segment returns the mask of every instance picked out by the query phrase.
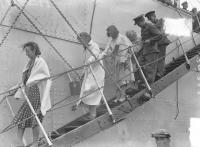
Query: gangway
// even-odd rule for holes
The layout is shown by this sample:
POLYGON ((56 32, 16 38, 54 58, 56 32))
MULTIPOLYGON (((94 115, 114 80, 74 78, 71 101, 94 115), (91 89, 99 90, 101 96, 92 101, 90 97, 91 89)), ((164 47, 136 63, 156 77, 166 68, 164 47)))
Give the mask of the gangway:
MULTIPOLYGON (((85 115, 80 117, 73 121, 61 127, 55 131, 51 132, 50 137, 51 138, 54 145, 55 147, 65 145, 66 147, 80 142, 95 134, 99 133, 101 131, 109 128, 122 121, 126 119, 125 116, 130 113, 135 111, 135 109, 144 104, 148 101, 147 99, 143 99, 143 95, 147 90, 148 89, 143 89, 130 98, 129 98, 125 101, 121 103, 115 103, 111 100, 109 103, 110 108, 111 107, 116 123, 113 124, 113 123, 104 105, 100 106, 97 111, 97 118, 89 122, 85 121, 85 115)), ((173 83, 179 79, 196 67, 198 63, 199 54, 198 53, 200 50, 200 45, 197 45, 197 46, 187 52, 186 53, 190 63, 190 67, 188 67, 188 65, 186 61, 185 56, 183 55, 175 59, 166 66, 166 71, 165 76, 158 80, 151 86, 153 95, 155 96, 173 83)), ((48 146, 42 139, 39 146, 43 147, 47 147, 48 146)))

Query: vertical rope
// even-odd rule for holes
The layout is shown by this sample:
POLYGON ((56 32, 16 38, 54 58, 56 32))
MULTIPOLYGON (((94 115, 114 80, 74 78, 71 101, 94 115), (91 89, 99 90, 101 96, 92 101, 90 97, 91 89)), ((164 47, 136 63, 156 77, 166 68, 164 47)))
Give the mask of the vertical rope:
POLYGON ((11 4, 6 11, 3 17, 0 22, 0 24, 2 24, 10 10, 11 10, 12 6, 11 4))
POLYGON ((178 118, 179 112, 179 90, 178 86, 179 88, 179 83, 177 79, 176 84, 176 108, 177 108, 176 112, 177 110, 176 115, 174 119, 176 120, 178 118))
MULTIPOLYGON (((70 67, 70 69, 74 69, 73 68, 70 63, 66 60, 56 48, 48 39, 45 35, 44 37, 44 35, 40 30, 32 21, 22 10, 22 13, 31 24, 38 32, 44 39, 52 48, 64 62, 64 63, 70 67)), ((73 71, 79 78, 80 80, 80 77, 78 73, 76 72, 78 71, 73 70, 73 71)), ((15 3, 15 5, 20 11, 21 8, 17 5, 15 3)), ((72 80, 69 73, 68 74, 70 81, 72 81, 72 80)))
POLYGON ((94 3, 92 15, 90 26, 90 30, 89 33, 91 36, 92 32, 93 24, 94 16, 96 8, 96 0, 94 2, 94 3))
MULTIPOLYGON (((94 53, 89 49, 88 50, 88 45, 80 38, 78 33, 74 28, 72 25, 64 15, 58 7, 53 0, 49 0, 58 12, 62 17, 64 20, 69 26, 75 34, 79 37, 81 44, 83 44, 86 48, 96 60, 98 60, 94 53)), ((104 64, 102 64, 99 62, 98 62, 101 67, 106 71, 106 74, 107 72, 109 76, 110 75, 109 71, 102 65, 104 64)), ((114 82, 114 83, 121 92, 123 92, 120 87, 116 81, 112 79, 114 82)))
MULTIPOLYGON (((176 120, 178 118, 179 112, 179 88, 178 90, 179 83, 177 79, 176 84, 176 114, 174 119, 176 120)), ((178 44, 176 41, 176 44, 178 49, 178 56, 180 51, 179 50, 180 49, 178 44)))
MULTIPOLYGON (((15 18, 14 21, 8 30, 3 38, 0 43, 0 47, 1 47, 7 38, 11 31, 14 27, 14 26, 21 15, 23 11, 27 5, 29 1, 30 0, 26 0, 26 1, 23 6, 21 10, 20 8, 20 11, 15 18)), ((13 1, 12 0, 12 2, 13 2, 13 1)))

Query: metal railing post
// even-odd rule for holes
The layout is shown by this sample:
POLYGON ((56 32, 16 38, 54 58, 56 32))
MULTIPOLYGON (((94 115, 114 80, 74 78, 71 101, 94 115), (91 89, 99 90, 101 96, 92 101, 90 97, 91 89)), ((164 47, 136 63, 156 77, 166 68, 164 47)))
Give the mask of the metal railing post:
POLYGON ((195 16, 197 19, 198 24, 199 26, 197 27, 200 27, 200 22, 199 18, 197 14, 195 14, 195 16))
POLYGON ((133 52, 133 47, 130 48, 132 49, 130 49, 135 60, 141 74, 146 86, 147 86, 147 88, 149 91, 149 93, 150 91, 152 96, 152 90, 144 74, 144 72, 143 72, 138 60, 136 56, 134 50, 133 52))
POLYGON ((185 58, 186 60, 186 67, 189 71, 190 67, 190 62, 185 51, 184 50, 183 46, 179 38, 178 39, 178 40, 180 44, 182 50, 185 58))
POLYGON ((49 138, 48 137, 47 133, 46 132, 39 119, 32 105, 27 96, 25 92, 25 90, 21 85, 20 88, 21 89, 24 96, 31 110, 34 115, 34 117, 35 117, 38 124, 44 136, 47 141, 48 145, 51 146, 53 145, 49 138))
POLYGON ((102 91, 101 90, 100 86, 97 80, 96 81, 96 77, 92 68, 91 69, 91 65, 89 66, 94 79, 96 83, 101 94, 106 107, 110 117, 111 117, 111 118, 114 124, 115 122, 115 120, 112 112, 110 108, 104 95, 102 91))
MULTIPOLYGON (((15 115, 15 114, 9 101, 7 95, 6 97, 6 101, 9 108, 11 112, 13 119, 15 115)), ((24 137, 22 138, 24 145, 27 145, 27 142, 24 137)))

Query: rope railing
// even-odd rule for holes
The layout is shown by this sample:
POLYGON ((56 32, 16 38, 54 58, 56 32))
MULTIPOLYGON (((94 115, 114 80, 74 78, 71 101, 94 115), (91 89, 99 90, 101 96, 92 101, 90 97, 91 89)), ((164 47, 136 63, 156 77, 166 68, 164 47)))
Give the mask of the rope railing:
MULTIPOLYGON (((55 108, 56 109, 52 109, 53 107, 59 104, 59 102, 57 102, 57 103, 53 105, 53 106, 50 110, 46 111, 49 112, 62 108, 74 103, 85 98, 86 97, 98 91, 98 90, 111 85, 115 82, 112 82, 108 84, 100 87, 96 89, 82 97, 69 102, 63 106, 55 108)), ((16 123, 18 124, 14 126, 14 125, 10 127, 8 128, 10 129, 5 129, 7 130, 2 132, 1 130, 0 134, 4 133, 17 126, 18 125, 31 118, 35 116, 33 115, 23 120, 18 123, 16 123)), ((133 73, 131 72, 129 73, 124 76, 119 80, 117 81, 119 81, 127 77, 131 74, 133 73)), ((62 101, 63 101, 70 97, 70 96, 67 97, 61 100, 62 101)), ((37 114, 39 114, 38 112, 37 114)))
MULTIPOLYGON (((64 15, 58 7, 53 0, 49 0, 51 3, 55 8, 58 12, 59 14, 71 29, 77 36, 83 46, 86 47, 86 48, 91 54, 95 59, 96 60, 98 60, 96 56, 93 52, 94 51, 92 51, 88 48, 88 44, 79 36, 79 34, 70 22, 64 15)), ((110 73, 107 68, 105 68, 101 62, 98 62, 99 65, 103 68, 106 73, 108 73, 109 76, 110 74, 110 73)), ((121 93, 123 93, 119 85, 117 85, 119 84, 115 82, 115 84, 118 89, 121 93)), ((114 81, 116 81, 112 79, 114 78, 110 78, 114 81)))
MULTIPOLYGON (((108 55, 100 59, 96 60, 95 61, 85 65, 80 66, 76 68, 73 68, 73 69, 62 72, 49 77, 50 78, 47 78, 39 80, 38 83, 41 81, 42 82, 44 80, 52 79, 56 78, 55 79, 68 73, 73 71, 74 70, 80 70, 93 64, 95 64, 95 63, 110 57, 114 55, 108 55)), ((177 46, 164 56, 157 59, 156 60, 146 64, 140 67, 144 67, 148 65, 158 61, 164 58, 169 55, 173 52, 179 47, 181 47, 179 46, 181 45, 177 46)), ((20 87, 16 87, 16 88, 2 92, 0 92, 0 95, 8 94, 13 91, 17 90, 20 87)), ((122 52, 130 48, 130 47, 134 47, 138 45, 137 44, 132 46, 125 48, 126 49, 119 51, 122 52)), ((190 39, 187 40, 181 43, 184 44, 188 42, 192 40, 190 39)), ((193 38, 195 38, 200 35, 198 34, 193 38)), ((172 42, 178 41, 176 40, 172 42)), ((138 70, 138 68, 135 69, 138 70)))
POLYGON ((4 14, 0 22, 0 24, 2 24, 6 17, 9 12, 13 6, 13 1, 11 0, 11 3, 4 14))
MULTIPOLYGON (((51 79, 55 79, 59 77, 75 70, 79 70, 87 66, 91 66, 90 65, 100 61, 101 60, 102 60, 111 56, 113 55, 109 55, 107 56, 106 56, 101 59, 99 59, 93 62, 86 65, 81 66, 77 68, 73 68, 70 70, 54 75, 48 78, 43 79, 39 80, 38 79, 38 83, 44 80, 51 79)), ((177 47, 175 48, 167 54, 165 56, 161 57, 158 59, 157 59, 150 63, 144 65, 141 67, 144 67, 148 65, 158 61, 163 58, 164 58, 169 55, 179 47, 177 47)), ((94 91, 93 91, 89 94, 85 96, 78 99, 72 101, 66 104, 65 107, 77 101, 82 99, 95 92, 99 90, 99 88, 94 91)), ((1 93, 0 94, 1 95, 6 94, 14 90, 17 90, 19 87, 18 88, 7 91, 5 91, 1 93)), ((20 122, 16 125, 14 127, 27 120, 34 116, 34 115, 20 122)), ((129 74, 125 76, 118 80, 119 81, 128 76, 133 73, 131 71, 129 74)), ((127 47, 126 49, 122 50, 123 51, 130 48, 131 47, 137 46, 139 44, 135 44, 135 45, 127 47)), ((57 107, 59 108, 50 109, 48 112, 55 111, 53 110, 59 109, 62 107, 57 107)), ((60 103, 61 102, 62 102, 66 99, 68 98, 66 98, 62 100, 61 101, 56 103, 53 107, 60 103)), ((182 43, 183 44, 191 40, 192 39, 189 39, 182 43)), ((115 81, 113 82, 108 85, 115 83, 114 82, 117 82, 115 81)), ((102 88, 106 86, 101 86, 103 87, 99 87, 102 88)), ((24 5, 22 11, 25 7, 24 5)), ((178 41, 176 40, 172 42, 178 41)), ((139 68, 135 69, 138 70, 138 69, 139 68)), ((23 12, 20 13, 25 13, 23 12)), ((26 3, 24 4, 26 5, 26 3)))
MULTIPOLYGON (((80 70, 84 68, 85 67, 90 66, 90 65, 100 61, 100 60, 104 60, 104 59, 109 57, 113 55, 109 55, 104 57, 103 58, 90 63, 89 64, 78 67, 71 70, 66 71, 61 73, 56 74, 48 78, 42 79, 40 81, 47 80, 47 79, 51 79, 55 78, 55 79, 60 77, 61 76, 65 75, 67 73, 72 72, 72 70, 80 70)), ((140 67, 144 67, 160 60, 171 54, 173 52, 179 47, 182 45, 180 45, 178 46, 173 49, 168 53, 164 56, 159 58, 152 62, 142 66, 140 67)), ((17 88, 5 91, 0 93, 0 95, 8 94, 13 91, 17 90, 19 87, 17 87, 17 88)), ((184 44, 188 42, 189 41, 191 41, 191 39, 189 39, 185 41, 181 44, 184 44)), ((5 96, 0 102, 0 104, 5 100, 5 96)), ((121 52, 125 50, 129 48, 129 47, 127 48, 126 48, 123 50, 121 50, 121 52)), ((198 34, 193 38, 195 38, 200 35, 198 34)), ((137 44, 134 45, 130 47, 132 47, 137 46, 137 44)), ((177 41, 178 40, 174 40, 173 42, 177 41)), ((138 68, 135 69, 138 70, 138 68)), ((39 80, 38 82, 39 84, 39 80)))
MULTIPOLYGON (((58 12, 69 26, 72 30, 77 36, 80 40, 80 41, 92 55, 96 60, 98 60, 94 53, 89 49, 88 50, 88 46, 82 39, 79 35, 78 33, 73 26, 69 21, 64 15, 58 7, 53 0, 50 0, 50 1, 54 7, 55 7, 58 12)), ((24 16, 29 20, 29 21, 38 31, 38 32, 40 31, 36 26, 30 19, 30 17, 29 19, 23 11, 24 16)), ((108 72, 108 75, 110 75, 109 71, 103 66, 101 62, 98 62, 100 66, 104 69, 107 74, 108 72)), ((123 94, 123 93, 119 85, 117 84, 119 83, 115 83, 115 84, 121 93, 123 94)), ((48 41, 46 38, 45 40, 52 46, 48 41)), ((68 75, 70 79, 70 81, 72 81, 69 74, 68 75)), ((60 55, 61 59, 62 57, 64 61, 65 61, 63 57, 60 55)), ((57 52, 56 48, 52 48, 56 51, 57 52)), ((19 6, 15 5, 19 8, 17 9, 20 9, 19 6)))
MULTIPOLYGON (((26 0, 26 2, 24 4, 15 18, 12 24, 4 36, 0 43, 0 47, 1 47, 7 38, 14 26, 21 15, 23 11, 27 5, 29 1, 30 0, 26 0)), ((13 6, 13 3, 12 4, 13 6)))
MULTIPOLYGON (((73 69, 72 65, 65 59, 57 49, 49 40, 45 35, 44 37, 44 35, 40 30, 33 22, 22 10, 22 13, 31 24, 38 32, 51 47, 57 54, 64 62, 67 66, 68 65, 70 69, 73 69)), ((80 75, 75 71, 73 71, 79 78, 80 80, 80 75)), ((20 11, 21 9, 16 3, 15 5, 20 11)), ((72 81, 71 76, 68 74, 70 81, 72 81)))
MULTIPOLYGON (((46 112, 56 111, 55 110, 63 108, 76 102, 83 99, 88 96, 98 91, 100 89, 111 85, 115 82, 112 82, 104 86, 99 87, 98 89, 94 90, 90 93, 82 97, 69 102, 66 104, 62 106, 54 108, 54 107, 67 99, 71 97, 72 96, 69 96, 65 98, 53 105, 51 109, 46 112)), ((164 58, 169 55, 174 51, 178 48, 177 47, 175 48, 170 52, 164 56, 152 62, 142 66, 143 67, 158 61, 162 58, 164 58)), ((39 81, 38 82, 52 78, 58 78, 60 76, 65 74, 66 73, 61 73, 56 75, 55 75, 48 78, 43 79, 39 81)), ((18 124, 12 127, 8 130, 7 131, 8 131, 13 128, 20 124, 21 123, 31 118, 31 117, 35 117, 34 116, 33 114, 32 116, 18 123, 16 123, 18 124)), ((125 78, 129 76, 133 73, 135 72, 131 72, 127 74, 117 81, 117 82, 124 79, 125 78)), ((187 41, 183 42, 183 44, 186 43, 191 40, 191 39, 189 40, 185 40, 187 41)), ((90 65, 94 63, 95 62, 91 63, 90 64, 90 65)), ((82 67, 84 66, 80 67, 78 68, 84 68, 82 67)), ((69 72, 71 71, 67 71, 65 72, 69 72)), ((138 70, 138 69, 139 68, 135 69, 138 70)), ((6 132, 5 131, 3 132, 2 133, 6 132)), ((87 66, 89 66, 88 64, 87 66)))

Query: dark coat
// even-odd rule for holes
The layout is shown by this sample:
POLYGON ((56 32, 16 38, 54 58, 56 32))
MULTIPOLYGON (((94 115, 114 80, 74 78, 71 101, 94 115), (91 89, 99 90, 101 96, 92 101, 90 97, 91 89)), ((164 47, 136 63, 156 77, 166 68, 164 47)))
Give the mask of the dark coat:
POLYGON ((150 40, 150 43, 143 43, 143 45, 142 54, 144 55, 152 53, 157 53, 159 52, 158 47, 158 41, 162 38, 162 34, 157 27, 152 24, 148 23, 144 23, 146 24, 141 28, 141 35, 142 41, 149 40, 150 40))
POLYGON ((164 21, 161 17, 161 19, 157 19, 155 25, 161 32, 162 34, 162 38, 160 41, 159 39, 158 46, 164 46, 162 45, 166 46, 170 44, 170 41, 167 37, 164 31, 164 21))

